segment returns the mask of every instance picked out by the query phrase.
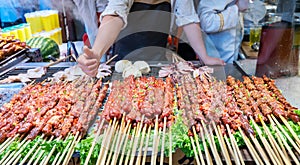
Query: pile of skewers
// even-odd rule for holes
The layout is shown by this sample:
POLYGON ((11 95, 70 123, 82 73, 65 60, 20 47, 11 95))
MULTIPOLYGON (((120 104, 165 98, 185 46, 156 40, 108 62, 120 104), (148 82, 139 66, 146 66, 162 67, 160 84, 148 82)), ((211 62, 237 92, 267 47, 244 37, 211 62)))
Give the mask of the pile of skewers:
POLYGON ((0 60, 1 60, 9 56, 10 55, 19 51, 26 48, 29 48, 26 44, 25 42, 21 42, 13 37, 14 36, 2 37, 0 35, 0 60))
MULTIPOLYGON (((81 156, 82 164, 117 164, 118 162, 122 164, 145 164, 148 150, 151 147, 151 161, 152 163, 156 162, 158 152, 160 151, 161 155, 160 159, 162 164, 164 157, 165 149, 172 154, 171 131, 170 127, 174 119, 173 109, 175 104, 174 95, 174 87, 171 78, 166 78, 166 80, 149 77, 134 78, 132 75, 123 81, 113 81, 110 93, 104 107, 104 109, 100 116, 98 123, 94 132, 95 133, 90 148, 84 152, 88 153, 85 158, 82 154, 81 156), (169 147, 165 147, 168 141, 169 147), (154 140, 150 142, 149 138, 154 140)), ((172 164, 172 158, 169 158, 170 164, 172 164)), ((81 149, 79 144, 78 149, 81 149)))
POLYGON ((90 121, 92 121, 102 104, 107 92, 108 84, 103 84, 101 80, 95 81, 86 77, 83 77, 71 83, 63 82, 29 84, 13 97, 10 102, 5 104, 0 111, 0 137, 2 143, 0 146, 0 164, 15 164, 19 162, 22 164, 48 164, 49 162, 53 164, 67 164, 69 161, 74 151, 74 147, 85 134, 90 125, 90 121))
MULTIPOLYGON (((244 164, 244 156, 239 148, 237 136, 240 136, 255 163, 258 164, 291 164, 292 161, 299 165, 299 158, 297 154, 300 154, 300 142, 298 137, 300 133, 297 129, 299 126, 299 115, 296 114, 297 108, 291 106, 282 95, 275 85, 274 81, 266 77, 261 78, 255 77, 245 77, 243 82, 234 79, 231 75, 227 79, 227 84, 213 80, 205 81, 195 80, 196 85, 186 85, 185 88, 192 87, 198 87, 189 91, 196 91, 200 88, 203 89, 188 97, 192 104, 190 108, 194 115, 184 115, 192 121, 189 132, 191 144, 194 152, 197 164, 210 164, 214 162, 221 165, 225 159, 226 164, 231 164, 232 158, 236 164, 244 164), (198 96, 200 92, 200 97, 197 101, 201 100, 200 108, 193 109, 194 104, 192 96, 198 96), (215 96, 216 92, 220 96, 215 96), (217 140, 219 145, 215 144, 217 140), (209 147, 205 144, 209 143, 209 147), (220 148, 221 152, 216 148, 220 148), (203 146, 202 151, 200 146, 203 146)), ((178 104, 180 108, 182 98, 179 97, 178 104)), ((185 93, 184 89, 180 91, 185 93)))

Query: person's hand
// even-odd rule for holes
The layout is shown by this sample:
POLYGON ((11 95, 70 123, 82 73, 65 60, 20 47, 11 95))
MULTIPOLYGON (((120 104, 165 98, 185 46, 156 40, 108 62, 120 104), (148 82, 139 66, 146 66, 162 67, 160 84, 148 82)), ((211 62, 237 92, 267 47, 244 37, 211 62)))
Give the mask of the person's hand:
POLYGON ((222 59, 208 56, 206 56, 206 57, 201 59, 204 63, 206 65, 225 65, 226 64, 222 59))
POLYGON ((244 12, 242 11, 246 11, 249 7, 249 0, 237 0, 236 4, 238 7, 239 11, 244 12))
POLYGON ((99 64, 100 66, 100 58, 93 50, 88 48, 89 47, 84 46, 83 51, 85 52, 81 55, 80 55, 78 59, 77 58, 78 65, 82 70, 83 71, 88 75, 94 77, 97 75, 99 64))

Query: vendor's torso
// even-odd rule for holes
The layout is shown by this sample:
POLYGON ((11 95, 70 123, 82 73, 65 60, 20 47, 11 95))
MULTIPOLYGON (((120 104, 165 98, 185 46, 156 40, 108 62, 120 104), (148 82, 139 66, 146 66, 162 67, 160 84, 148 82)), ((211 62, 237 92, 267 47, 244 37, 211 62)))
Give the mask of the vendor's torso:
POLYGON ((134 60, 157 61, 166 60, 165 53, 167 42, 168 32, 169 34, 171 7, 170 0, 135 0, 130 10, 130 14, 128 16, 128 24, 126 28, 122 30, 116 43, 114 49, 114 53, 119 54, 119 59, 117 60, 123 59, 134 60))

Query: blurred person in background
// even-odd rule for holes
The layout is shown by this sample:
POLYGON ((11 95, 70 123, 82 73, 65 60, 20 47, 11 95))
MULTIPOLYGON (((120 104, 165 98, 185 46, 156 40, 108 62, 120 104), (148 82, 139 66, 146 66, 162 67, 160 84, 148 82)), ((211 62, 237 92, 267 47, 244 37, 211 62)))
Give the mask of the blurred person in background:
MULTIPOLYGON (((91 50, 85 46, 84 50, 84 54, 79 57, 78 60, 79 65, 85 73, 91 76, 95 76, 103 53, 117 40, 115 52, 119 54, 119 59, 127 58, 130 60, 145 60, 158 61, 165 60, 165 54, 171 19, 171 4, 170 0, 117 0, 113 1, 109 1, 108 5, 100 17, 101 22, 96 39, 91 50)), ((205 64, 212 65, 224 65, 224 62, 218 58, 213 58, 207 55, 203 42, 199 25, 199 19, 196 14, 193 2, 189 0, 179 0, 175 2, 174 8, 174 12, 177 17, 177 21, 176 22, 178 26, 183 26, 183 29, 186 33, 189 41, 194 49, 199 55, 205 64)))
POLYGON ((206 35, 204 35, 204 39, 208 53, 208 54, 212 55, 216 55, 227 63, 233 63, 234 60, 237 60, 239 51, 243 36, 243 22, 240 13, 244 11, 248 8, 249 4, 249 0, 226 0, 222 1, 216 0, 200 0, 198 7, 198 14, 200 19, 200 23, 201 27, 206 35))

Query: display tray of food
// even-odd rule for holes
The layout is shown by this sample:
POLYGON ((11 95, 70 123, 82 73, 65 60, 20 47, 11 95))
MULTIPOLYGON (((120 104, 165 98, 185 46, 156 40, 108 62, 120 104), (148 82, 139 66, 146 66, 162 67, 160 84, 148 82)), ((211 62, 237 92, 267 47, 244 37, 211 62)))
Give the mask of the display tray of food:
POLYGON ((80 153, 80 164, 166 164, 178 164, 176 153, 180 150, 187 157, 195 158, 193 164, 244 164, 248 162, 258 164, 299 164, 299 146, 300 125, 299 110, 288 103, 275 84, 273 80, 266 77, 243 77, 243 80, 238 80, 231 76, 227 77, 226 81, 218 81, 213 75, 214 69, 210 67, 195 67, 191 62, 179 62, 168 65, 159 66, 139 65, 127 66, 116 64, 113 71, 108 72, 108 67, 102 66, 98 75, 99 79, 91 78, 81 75, 74 79, 58 77, 41 82, 32 82, 25 86, 6 103, 0 108, 0 164, 68 164, 74 152, 80 153), (104 75, 113 77, 109 80, 103 78, 104 75))

